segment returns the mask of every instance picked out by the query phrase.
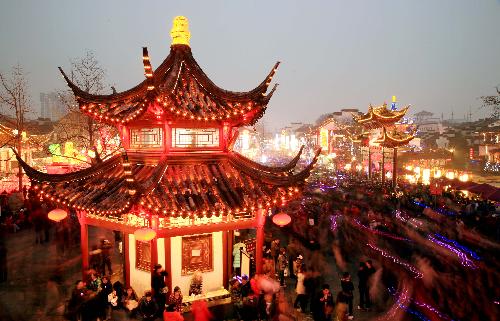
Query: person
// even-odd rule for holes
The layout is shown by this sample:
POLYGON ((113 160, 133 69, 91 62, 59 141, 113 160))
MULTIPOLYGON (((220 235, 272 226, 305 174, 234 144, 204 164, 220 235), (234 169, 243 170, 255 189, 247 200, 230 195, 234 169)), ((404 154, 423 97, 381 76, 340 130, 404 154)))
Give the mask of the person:
POLYGON ((315 306, 315 310, 313 313, 314 319, 318 321, 323 321, 330 320, 334 310, 334 303, 332 293, 330 292, 330 288, 328 284, 324 284, 320 293, 319 297, 315 306))
POLYGON ((349 310, 348 314, 348 318, 349 320, 353 319, 353 296, 354 286, 350 276, 349 272, 344 272, 342 277, 341 280, 341 286, 343 294, 345 297, 345 302, 348 306, 349 310))
POLYGON ((75 282, 75 287, 73 290, 65 312, 65 318, 69 320, 81 320, 84 315, 84 305, 88 298, 86 291, 84 282, 80 280, 75 282))
POLYGON ((194 321, 207 321, 211 320, 213 316, 211 312, 209 311, 207 303, 205 300, 198 300, 194 302, 193 303, 191 307, 191 311, 194 317, 194 321))
POLYGON ((277 310, 276 306, 275 297, 274 293, 267 293, 265 294, 261 294, 260 298, 259 299, 259 313, 260 317, 259 320, 264 320, 269 321, 274 320, 277 314, 277 310))
POLYGON ((303 267, 299 267, 296 272, 297 280, 296 290, 297 296, 294 303, 294 308, 295 308, 300 312, 305 312, 306 308, 307 300, 306 289, 304 284, 305 276, 305 272, 303 267))
POLYGON ((241 241, 233 245, 233 253, 232 251, 233 259, 233 265, 234 273, 237 275, 241 275, 241 254, 240 250, 244 252, 246 252, 246 245, 242 242, 241 241))
POLYGON ((141 316, 144 321, 152 321, 155 319, 159 309, 157 304, 153 299, 151 291, 146 291, 144 296, 140 301, 138 309, 141 316))
POLYGON ((117 282, 113 283, 113 290, 116 291, 116 294, 118 298, 118 308, 121 308, 122 306, 123 288, 123 286, 121 282, 119 281, 115 281, 117 282))
POLYGON ((166 285, 165 278, 168 274, 163 268, 161 264, 155 264, 153 275, 151 281, 151 287, 153 291, 153 295, 155 300, 159 306, 160 312, 159 310, 160 316, 164 310, 166 299, 166 293, 168 292, 168 288, 166 285))
POLYGON ((366 264, 364 262, 360 262, 357 274, 358 278, 359 301, 358 309, 361 310, 366 310, 367 306, 366 307, 368 299, 369 301, 368 286, 368 276, 366 268, 366 264))
POLYGON ((168 304, 174 304, 175 306, 175 311, 180 312, 178 313, 183 313, 183 304, 182 306, 183 297, 179 286, 176 286, 170 296, 168 300, 168 304))
POLYGON ((299 268, 302 267, 303 263, 303 256, 299 254, 295 260, 293 260, 292 268, 293 274, 296 278, 299 271, 299 268))
POLYGON ((367 260, 365 263, 366 267, 366 271, 367 281, 366 286, 367 284, 366 299, 366 308, 369 309, 371 308, 371 300, 369 294, 369 286, 372 282, 373 276, 374 275, 376 271, 373 265, 371 260, 367 260))
POLYGON ((234 316, 237 320, 241 320, 241 310, 242 306, 241 295, 240 283, 239 278, 235 277, 230 280, 230 290, 231 302, 233 303, 234 311, 234 316))
POLYGON ((286 250, 283 248, 280 249, 280 254, 278 255, 277 262, 278 272, 279 276, 280 286, 285 286, 285 270, 287 267, 287 265, 286 250))
POLYGON ((90 268, 96 271, 100 271, 101 269, 102 264, 101 263, 101 254, 102 250, 98 248, 98 245, 96 244, 92 246, 92 250, 89 253, 89 264, 90 268))
POLYGON ((128 287, 123 295, 122 304, 124 308, 129 314, 130 318, 131 317, 135 316, 137 307, 138 307, 138 298, 133 288, 132 287, 128 287))
POLYGON ((166 321, 183 321, 184 319, 184 317, 179 312, 175 310, 175 304, 171 304, 167 305, 165 310, 163 314, 163 320, 166 321))
POLYGON ((246 298, 250 295, 252 294, 251 284, 250 284, 248 275, 244 274, 241 279, 241 285, 240 290, 242 299, 246 298))
MULTIPOLYGON (((336 321, 345 321, 353 319, 352 315, 347 316, 348 304, 350 298, 348 294, 343 290, 341 290, 338 294, 336 300, 336 306, 335 310, 336 316, 336 321)), ((352 303, 352 299, 351 297, 351 301, 352 303)))
POLYGON ((101 279, 97 276, 97 272, 93 270, 90 270, 89 273, 89 279, 87 282, 87 289, 88 289, 96 293, 98 293, 101 289, 101 279))
POLYGON ((108 277, 104 276, 103 276, 101 280, 100 289, 98 292, 98 309, 99 309, 98 313, 99 317, 103 320, 110 319, 111 312, 109 303, 108 298, 109 294, 113 291, 111 283, 109 281, 108 277))
POLYGON ((105 239, 104 239, 102 240, 101 241, 101 248, 100 246, 101 252, 101 274, 103 275, 105 274, 106 266, 108 267, 109 275, 113 274, 112 270, 111 255, 112 245, 109 240, 105 239))
POLYGON ((112 291, 109 295, 108 293, 108 301, 111 311, 109 311, 109 314, 108 319, 111 319, 111 312, 114 310, 118 310, 119 308, 119 300, 117 292, 115 289, 112 289, 112 291))

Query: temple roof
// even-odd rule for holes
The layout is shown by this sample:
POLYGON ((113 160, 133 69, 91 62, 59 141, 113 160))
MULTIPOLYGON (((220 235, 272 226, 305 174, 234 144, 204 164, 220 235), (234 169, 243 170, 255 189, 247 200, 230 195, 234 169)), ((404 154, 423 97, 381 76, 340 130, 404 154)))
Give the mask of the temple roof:
POLYGON ((110 124, 125 124, 148 113, 155 119, 168 119, 172 120, 183 119, 199 121, 229 121, 236 125, 253 125, 264 113, 268 103, 276 88, 277 84, 268 93, 268 88, 280 62, 278 62, 260 84, 252 90, 245 92, 237 92, 225 90, 215 85, 203 71, 194 58, 188 45, 177 44, 171 46, 170 54, 155 71, 151 65, 147 48, 143 48, 143 60, 146 79, 136 86, 126 91, 104 95, 96 95, 86 92, 80 88, 59 68, 68 85, 73 92, 79 104, 81 110, 98 121, 110 124))
POLYGON ((379 128, 392 125, 397 122, 405 115, 407 111, 410 106, 407 106, 400 110, 394 111, 387 109, 387 104, 385 103, 380 106, 374 107, 370 105, 367 113, 360 116, 353 114, 353 119, 358 123, 362 125, 366 128, 371 129, 379 128))
POLYGON ((408 144, 411 140, 415 138, 414 134, 401 133, 396 131, 390 132, 387 131, 385 127, 384 127, 382 136, 378 138, 375 142, 379 144, 384 147, 391 148, 402 146, 408 144))
POLYGON ((249 212, 254 209, 270 207, 294 197, 312 170, 319 154, 319 149, 312 162, 299 172, 295 168, 301 152, 286 166, 275 168, 256 163, 235 152, 202 154, 170 155, 161 159, 155 164, 139 155, 117 155, 99 164, 76 172, 65 174, 46 174, 35 170, 18 158, 38 195, 63 207, 71 207, 93 214, 104 216, 117 217, 125 213, 136 211, 140 208, 168 217, 194 217, 227 215, 228 213, 249 212))

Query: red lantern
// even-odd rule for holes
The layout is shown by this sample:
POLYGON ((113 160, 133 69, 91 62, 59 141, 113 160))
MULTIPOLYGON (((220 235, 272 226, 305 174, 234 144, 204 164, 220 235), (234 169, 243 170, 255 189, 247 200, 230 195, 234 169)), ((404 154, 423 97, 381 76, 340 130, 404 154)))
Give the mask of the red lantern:
POLYGON ((150 228, 140 228, 135 231, 134 234, 136 240, 143 241, 145 242, 150 241, 156 237, 156 231, 150 228))
POLYGON ((53 221, 58 222, 66 218, 68 214, 67 211, 66 211, 62 209, 54 209, 48 213, 48 218, 53 221))
POLYGON ((275 215, 274 215, 272 219, 275 224, 281 227, 282 227, 290 223, 291 222, 291 218, 288 214, 284 213, 279 213, 275 215))

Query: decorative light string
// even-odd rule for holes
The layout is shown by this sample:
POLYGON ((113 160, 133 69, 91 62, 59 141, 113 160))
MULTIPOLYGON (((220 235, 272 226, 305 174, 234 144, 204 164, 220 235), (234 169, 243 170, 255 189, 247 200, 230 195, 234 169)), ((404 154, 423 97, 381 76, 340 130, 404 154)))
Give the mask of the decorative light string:
POLYGON ((476 260, 480 260, 481 258, 475 252, 468 248, 463 245, 459 244, 457 241, 453 240, 447 238, 442 235, 436 233, 434 236, 447 243, 452 244, 456 247, 463 251, 467 253, 473 258, 476 260))
MULTIPOLYGON (((441 312, 435 308, 431 305, 427 304, 428 303, 418 301, 410 297, 408 297, 407 292, 403 293, 400 293, 393 288, 388 288, 388 292, 393 296, 398 296, 397 300, 401 300, 401 297, 406 298, 406 302, 410 302, 414 304, 420 308, 430 311, 439 317, 443 320, 450 321, 456 321, 447 315, 441 312)), ((402 305, 407 305, 405 304, 399 303, 402 305)), ((414 313, 409 312, 412 314, 414 313)), ((420 312, 419 315, 421 316, 420 312)))
POLYGON ((422 272, 420 272, 417 268, 412 265, 405 262, 394 256, 393 256, 386 251, 382 249, 381 249, 374 245, 369 243, 365 244, 372 249, 378 252, 384 257, 391 260, 395 263, 402 266, 413 274, 415 278, 422 278, 423 276, 422 272))
POLYGON ((428 240, 429 240, 434 243, 441 247, 446 249, 455 254, 460 260, 462 265, 469 268, 474 269, 478 268, 477 267, 472 260, 468 258, 467 254, 463 252, 459 249, 447 243, 441 241, 437 239, 430 235, 428 235, 428 240))
POLYGON ((457 213, 453 211, 449 211, 441 208, 433 208, 429 206, 424 203, 419 202, 414 200, 413 203, 421 207, 425 208, 429 208, 434 211, 440 214, 448 216, 456 216, 457 214, 457 213))
POLYGON ((352 225, 354 225, 364 230, 368 231, 373 234, 379 235, 390 238, 402 241, 412 242, 411 241, 410 239, 395 235, 389 233, 376 230, 362 224, 358 219, 355 218, 351 220, 355 223, 352 225))

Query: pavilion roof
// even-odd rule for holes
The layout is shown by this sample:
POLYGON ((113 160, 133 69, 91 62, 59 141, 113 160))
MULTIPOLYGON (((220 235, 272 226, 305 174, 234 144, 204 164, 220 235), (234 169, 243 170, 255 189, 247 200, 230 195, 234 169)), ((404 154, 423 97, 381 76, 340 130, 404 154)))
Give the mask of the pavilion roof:
POLYGON ((161 158, 155 163, 140 154, 118 155, 96 165, 76 172, 65 174, 46 174, 35 170, 18 158, 39 196, 60 206, 73 208, 101 216, 118 217, 125 213, 132 212, 140 208, 167 217, 194 217, 227 215, 228 213, 249 212, 254 209, 264 207, 271 207, 293 198, 309 175, 317 160, 318 151, 312 162, 299 172, 295 168, 301 152, 287 165, 275 168, 256 163, 235 152, 223 153, 199 153, 194 158, 192 154, 179 154, 161 158))
POLYGON ((59 68, 68 85, 74 94, 81 110, 98 121, 110 124, 126 124, 148 113, 155 119, 182 119, 198 121, 229 121, 236 125, 252 125, 264 114, 266 107, 276 88, 277 84, 268 93, 268 88, 280 62, 278 62, 260 84, 252 90, 244 92, 236 92, 223 89, 214 84, 197 63, 192 54, 191 49, 188 45, 176 44, 171 46, 170 54, 155 71, 151 65, 147 48, 143 48, 143 60, 146 79, 131 89, 122 92, 105 95, 96 95, 88 93, 80 88, 59 68))
POLYGON ((405 115, 408 110, 410 106, 407 106, 400 110, 393 111, 387 108, 387 104, 385 103, 380 106, 374 107, 370 105, 367 113, 360 116, 355 114, 353 116, 354 121, 368 129, 374 129, 383 127, 390 126, 399 121, 405 115))
POLYGON ((385 127, 383 129, 383 134, 374 142, 379 144, 384 147, 391 148, 402 146, 408 144, 415 136, 414 134, 410 134, 398 132, 397 131, 389 132, 387 131, 385 127))

